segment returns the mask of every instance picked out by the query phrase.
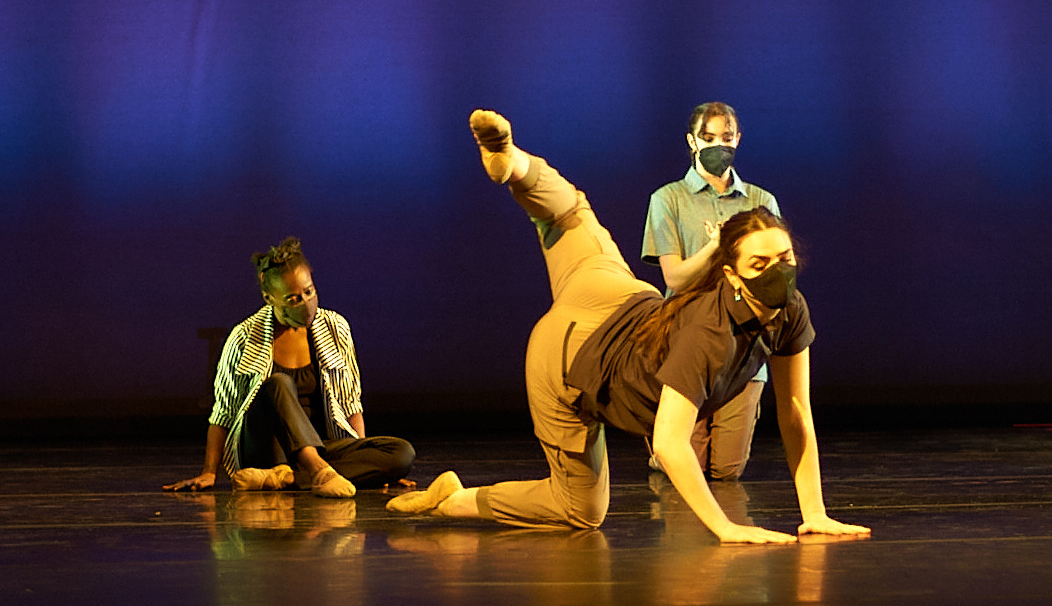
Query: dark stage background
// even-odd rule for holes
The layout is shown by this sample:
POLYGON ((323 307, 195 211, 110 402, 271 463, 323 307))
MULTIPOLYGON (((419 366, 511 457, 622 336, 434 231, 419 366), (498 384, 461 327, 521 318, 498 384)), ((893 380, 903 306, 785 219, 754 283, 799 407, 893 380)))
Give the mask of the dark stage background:
POLYGON ((649 192, 683 175, 688 164, 683 132, 694 104, 720 99, 738 108, 744 133, 737 163, 743 177, 772 191, 806 246, 802 289, 808 296, 818 334, 811 360, 818 404, 1048 403, 1052 285, 1049 190, 1052 183, 1052 5, 1038 1, 733 2, 613 0, 604 3, 428 1, 4 1, 0 7, 0 234, 3 244, 3 418, 200 413, 205 405, 209 346, 199 330, 230 327, 260 305, 248 256, 292 233, 303 238, 324 305, 346 314, 355 333, 366 396, 395 408, 521 407, 522 359, 529 328, 549 303, 543 267, 530 225, 502 188, 491 185, 480 169, 466 119, 473 107, 497 108, 512 119, 518 144, 547 158, 585 191, 640 276, 660 284, 660 272, 637 261, 649 192))

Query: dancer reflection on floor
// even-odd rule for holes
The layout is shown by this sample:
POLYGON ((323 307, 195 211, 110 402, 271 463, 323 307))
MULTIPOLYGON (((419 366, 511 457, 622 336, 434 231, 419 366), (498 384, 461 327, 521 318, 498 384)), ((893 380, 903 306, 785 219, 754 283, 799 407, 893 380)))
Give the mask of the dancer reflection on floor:
POLYGON ((482 155, 483 166, 493 182, 509 183, 513 196, 535 222, 549 275, 554 304, 533 328, 526 354, 526 386, 534 427, 550 466, 551 477, 536 481, 516 481, 465 489, 453 471, 442 473, 426 490, 410 492, 388 501, 390 511, 465 518, 485 518, 516 526, 594 528, 604 522, 609 502, 609 473, 604 424, 653 437, 654 451, 677 490, 700 519, 723 542, 791 542, 796 536, 731 522, 711 494, 689 440, 698 415, 709 415, 740 392, 764 362, 770 362, 780 427, 803 518, 799 533, 868 534, 868 528, 840 523, 827 516, 822 496, 817 445, 810 411, 808 347, 814 336, 804 298, 795 289, 795 260, 787 227, 764 207, 736 215, 725 223, 710 271, 666 301, 655 287, 634 277, 608 232, 599 224, 585 196, 544 161, 513 145, 510 122, 494 112, 475 110, 469 121, 482 155))
POLYGON ((296 238, 288 238, 279 245, 252 257, 265 306, 234 328, 224 346, 215 381, 215 403, 209 419, 204 467, 198 476, 162 487, 166 490, 202 490, 212 487, 221 460, 235 490, 280 490, 295 484, 310 488, 316 496, 339 498, 353 497, 358 487, 376 487, 395 482, 412 488, 416 484, 405 479, 416 454, 413 447, 401 437, 365 437, 358 367, 349 325, 343 315, 320 307, 311 269, 296 238))

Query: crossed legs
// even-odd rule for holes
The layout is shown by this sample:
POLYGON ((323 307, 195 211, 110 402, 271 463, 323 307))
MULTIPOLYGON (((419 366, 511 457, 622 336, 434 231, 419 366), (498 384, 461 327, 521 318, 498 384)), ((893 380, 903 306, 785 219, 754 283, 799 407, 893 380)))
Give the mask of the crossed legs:
POLYGON ((275 373, 264 382, 246 414, 241 446, 243 467, 231 476, 232 485, 237 490, 280 490, 294 483, 295 477, 288 460, 288 455, 293 455, 298 465, 310 475, 312 492, 318 496, 339 498, 355 496, 356 489, 352 483, 338 473, 321 456, 324 446, 299 403, 295 384, 287 374, 275 373))

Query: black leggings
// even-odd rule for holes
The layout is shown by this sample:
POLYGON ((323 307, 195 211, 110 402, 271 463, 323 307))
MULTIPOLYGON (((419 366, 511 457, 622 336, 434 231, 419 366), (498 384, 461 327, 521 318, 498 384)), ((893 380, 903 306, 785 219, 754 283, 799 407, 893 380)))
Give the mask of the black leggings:
MULTIPOLYGON (((294 382, 287 374, 275 373, 265 381, 247 411, 241 436, 240 455, 242 467, 269 468, 282 464, 297 468, 297 453, 304 447, 313 446, 336 471, 360 488, 378 487, 399 480, 408 474, 415 456, 415 450, 409 442, 400 438, 383 436, 359 439, 345 438, 322 440, 302 408, 294 382)), ((309 487, 311 482, 305 471, 297 469, 296 481, 303 488, 309 487)))

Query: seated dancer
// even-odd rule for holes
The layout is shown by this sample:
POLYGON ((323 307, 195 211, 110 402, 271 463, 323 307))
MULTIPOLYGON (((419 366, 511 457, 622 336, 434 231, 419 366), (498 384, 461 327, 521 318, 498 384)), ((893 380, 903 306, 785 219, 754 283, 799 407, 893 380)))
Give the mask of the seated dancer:
POLYGON ((215 403, 209 420, 204 467, 199 476, 162 487, 166 490, 202 490, 212 487, 221 458, 235 490, 279 490, 295 484, 309 486, 314 494, 323 497, 353 497, 358 487, 376 487, 395 482, 412 487, 415 483, 404 480, 416 455, 408 441, 393 437, 366 437, 360 397, 359 372, 347 319, 332 310, 320 309, 310 266, 302 252, 299 240, 290 237, 266 253, 252 255, 265 306, 234 328, 224 346, 215 381, 215 403))
POLYGON ((739 393, 767 360, 770 364, 777 401, 779 423, 803 518, 797 532, 863 535, 870 529, 841 523, 827 516, 822 498, 817 447, 810 410, 808 346, 814 337, 804 297, 795 290, 795 260, 789 234, 781 220, 763 207, 733 216, 723 227, 711 270, 667 300, 653 286, 634 277, 608 232, 599 224, 584 195, 539 157, 530 156, 513 144, 509 121, 494 112, 477 110, 469 118, 487 174, 497 183, 510 183, 511 192, 536 225, 549 275, 554 304, 533 328, 526 354, 526 386, 534 427, 550 466, 551 477, 536 481, 513 481, 466 489, 452 470, 441 474, 426 490, 409 492, 387 501, 388 510, 451 517, 492 519, 514 526, 596 528, 604 521, 609 502, 609 473, 604 424, 642 435, 653 434, 654 451, 670 480, 701 521, 723 542, 795 542, 791 535, 731 522, 713 497, 689 441, 698 416, 708 416, 739 393))

